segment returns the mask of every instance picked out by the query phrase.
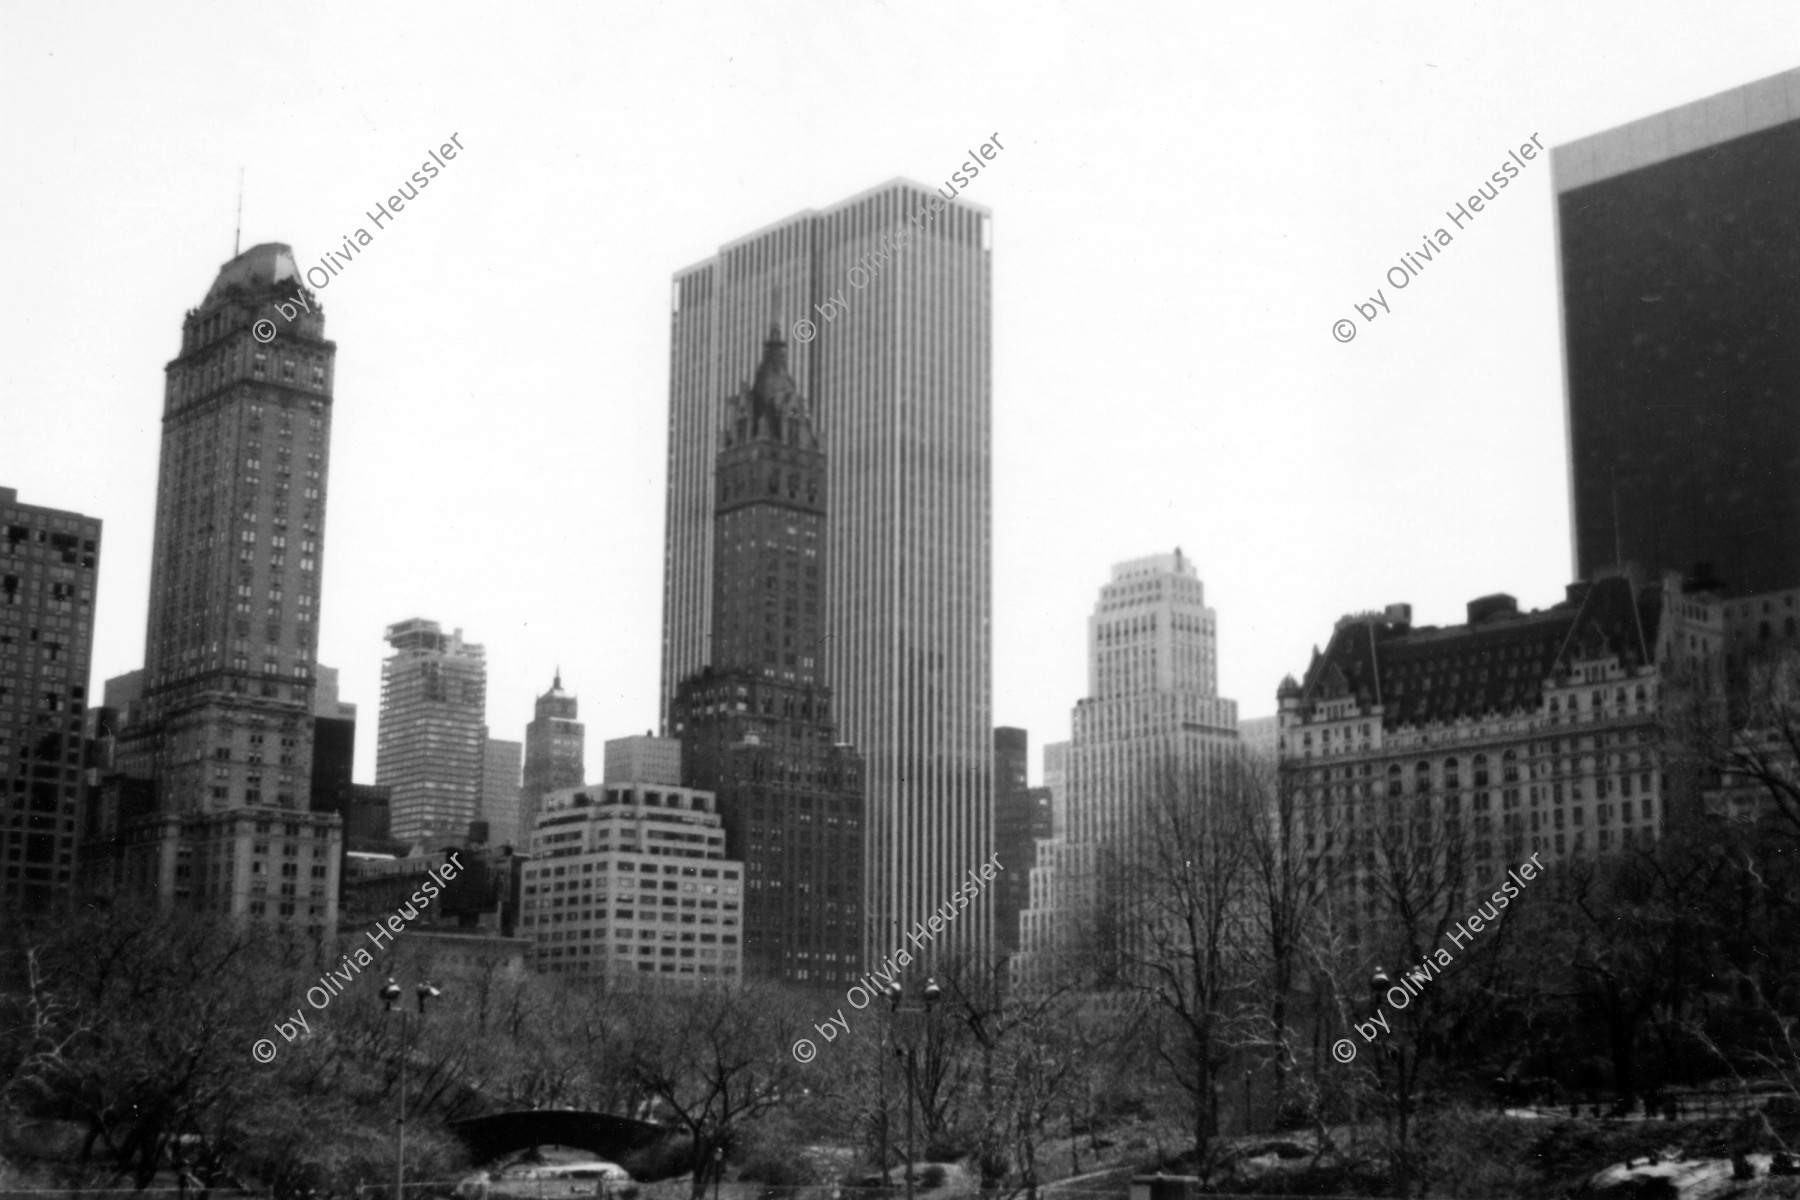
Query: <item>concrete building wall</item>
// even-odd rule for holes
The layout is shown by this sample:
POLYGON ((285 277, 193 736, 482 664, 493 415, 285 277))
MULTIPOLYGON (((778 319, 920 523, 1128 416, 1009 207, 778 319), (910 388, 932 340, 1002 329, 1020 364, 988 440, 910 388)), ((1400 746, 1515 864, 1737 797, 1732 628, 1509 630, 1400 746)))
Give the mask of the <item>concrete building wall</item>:
POLYGON ((603 746, 604 783, 608 785, 638 783, 680 786, 683 778, 681 741, 674 737, 658 737, 648 734, 607 740, 603 746))
POLYGON ((523 747, 520 742, 488 738, 484 744, 482 793, 480 804, 480 818, 488 823, 489 844, 522 846, 524 842, 520 825, 522 788, 521 781, 523 747))
POLYGON ((553 792, 537 820, 531 860, 524 868, 520 934, 533 942, 532 965, 541 972, 582 976, 626 974, 682 984, 742 980, 743 863, 726 858, 725 837, 711 793, 666 785, 624 784, 553 792))

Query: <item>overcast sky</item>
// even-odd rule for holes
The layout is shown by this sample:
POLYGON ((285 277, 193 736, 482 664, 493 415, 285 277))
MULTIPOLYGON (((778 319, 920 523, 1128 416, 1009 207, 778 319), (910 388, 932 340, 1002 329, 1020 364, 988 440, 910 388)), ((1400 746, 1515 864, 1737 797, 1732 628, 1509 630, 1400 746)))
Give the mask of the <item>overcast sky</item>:
POLYGON ((105 519, 94 683, 142 664, 164 364, 231 248, 240 166, 245 174, 242 243, 289 242, 304 266, 336 246, 452 133, 466 149, 321 292, 338 351, 320 654, 360 709, 358 779, 372 779, 384 625, 419 614, 487 645, 492 734, 517 739, 557 664, 581 700, 596 780, 600 741, 656 724, 671 272, 766 224, 900 176, 941 184, 979 141, 998 133, 1005 151, 965 192, 994 215, 994 716, 1029 729, 1033 748, 1068 735, 1070 708, 1085 691, 1085 619, 1112 562, 1180 547, 1195 560, 1220 624, 1221 693, 1258 716, 1342 613, 1410 600, 1420 623, 1459 622, 1468 598, 1504 589, 1532 608, 1556 601, 1571 569, 1549 162, 1540 158, 1399 293, 1383 277, 1524 140, 1552 146, 1800 64, 1800 13, 1793 4, 935 4, 844 3, 586 4, 7 4, 0 12, 0 155, 8 285, 0 293, 0 482, 25 500, 105 519), (1352 310, 1380 287, 1390 308, 1368 324, 1352 310), (1354 342, 1333 340, 1337 320, 1355 320, 1354 342))

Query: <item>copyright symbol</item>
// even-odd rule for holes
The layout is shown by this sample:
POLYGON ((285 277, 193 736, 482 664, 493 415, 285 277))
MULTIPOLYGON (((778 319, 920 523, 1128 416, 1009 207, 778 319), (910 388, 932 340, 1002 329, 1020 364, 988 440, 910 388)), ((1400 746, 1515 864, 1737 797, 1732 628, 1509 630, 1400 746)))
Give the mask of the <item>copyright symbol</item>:
POLYGON ((803 1064, 811 1062, 816 1055, 816 1047, 812 1041, 802 1038, 795 1043, 792 1049, 792 1054, 797 1061, 803 1064))
POLYGON ((252 329, 253 337, 260 343, 266 344, 272 342, 277 334, 277 329, 273 322, 265 318, 254 323, 252 329))
POLYGON ((1347 1038, 1338 1040, 1332 1047, 1332 1052, 1335 1058, 1341 1063, 1349 1063, 1356 1057, 1357 1048, 1353 1042, 1347 1038))
POLYGON ((267 1063, 273 1061, 277 1053, 277 1048, 271 1040, 263 1039, 256 1042, 253 1047, 253 1057, 260 1063, 267 1063))
POLYGON ((810 320, 802 319, 794 324, 793 331, 796 341, 803 343, 810 343, 816 335, 816 326, 810 320))
MULTIPOLYGON (((1356 337, 1357 330, 1353 322, 1348 319, 1341 319, 1334 323, 1332 330, 1334 338, 1342 343, 1348 343, 1356 337)), ((1354 1055, 1354 1047, 1351 1054, 1354 1055)))

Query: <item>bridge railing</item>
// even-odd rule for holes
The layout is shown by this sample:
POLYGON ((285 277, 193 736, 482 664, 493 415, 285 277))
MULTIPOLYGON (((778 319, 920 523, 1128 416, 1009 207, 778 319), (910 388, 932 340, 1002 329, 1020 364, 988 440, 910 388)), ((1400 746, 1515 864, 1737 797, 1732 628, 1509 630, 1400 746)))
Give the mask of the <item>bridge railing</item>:
MULTIPOLYGON (((605 1183, 552 1179, 539 1180, 407 1182, 399 1200, 693 1200, 692 1183, 686 1179, 647 1183, 605 1183)), ((896 1170, 891 1187, 857 1187, 831 1184, 773 1185, 747 1181, 729 1181, 703 1188, 703 1200, 904 1200, 904 1181, 896 1170)), ((970 1186, 929 1185, 915 1176, 914 1200, 969 1200, 982 1194, 970 1186)), ((1123 1188, 1114 1191, 1057 1189, 1053 1200, 1124 1200, 1123 1188)), ((356 1200, 395 1200, 394 1184, 361 1186, 356 1192, 356 1200)), ((1020 1200, 1028 1194, 1022 1189, 1007 1189, 993 1195, 1020 1200)), ((1040 1196, 1050 1197, 1046 1185, 1039 1185, 1040 1196)))
MULTIPOLYGON (((0 1185, 0 1200, 191 1200, 197 1200, 204 1193, 197 1187, 184 1191, 178 1188, 153 1188, 141 1190, 129 1188, 95 1188, 31 1189, 0 1185)), ((235 1200, 271 1200, 273 1193, 264 1189, 233 1191, 217 1189, 205 1194, 209 1197, 231 1197, 235 1200)))

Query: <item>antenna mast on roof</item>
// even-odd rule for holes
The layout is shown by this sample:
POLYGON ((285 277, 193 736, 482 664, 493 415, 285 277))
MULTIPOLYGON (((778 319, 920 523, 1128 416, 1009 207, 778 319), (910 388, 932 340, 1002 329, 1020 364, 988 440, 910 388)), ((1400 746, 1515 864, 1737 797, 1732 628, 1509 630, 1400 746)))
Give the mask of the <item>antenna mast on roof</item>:
POLYGON ((1612 482, 1611 496, 1614 540, 1614 566, 1623 566, 1622 543, 1619 515, 1616 474, 1615 471, 1612 482))
POLYGON ((241 239, 241 221, 243 190, 244 168, 240 165, 240 175, 236 226, 234 230, 234 246, 233 257, 236 258, 240 252, 239 248, 241 239))

